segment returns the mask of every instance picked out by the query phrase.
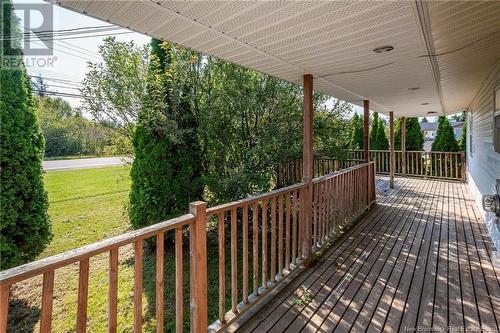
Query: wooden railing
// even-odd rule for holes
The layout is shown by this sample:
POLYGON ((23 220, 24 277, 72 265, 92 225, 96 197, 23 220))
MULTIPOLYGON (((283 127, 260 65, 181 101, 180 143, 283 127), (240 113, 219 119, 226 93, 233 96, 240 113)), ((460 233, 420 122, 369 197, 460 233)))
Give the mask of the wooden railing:
MULTIPOLYGON (((302 167, 302 158, 297 158, 284 161, 276 168, 276 187, 278 188, 296 183, 302 181, 303 170, 302 167)), ((335 159, 320 157, 314 157, 313 162, 313 177, 318 177, 357 165, 365 161, 362 159, 351 158, 339 160, 335 159)))
MULTIPOLYGON (((406 151, 406 160, 403 160, 403 155, 402 151, 395 151, 395 175, 401 175, 416 176, 433 178, 466 181, 466 160, 463 152, 440 152, 410 151, 406 151)), ((375 162, 377 173, 384 174, 390 173, 390 152, 387 150, 372 150, 370 153, 371 160, 375 162)), ((350 157, 364 158, 364 152, 360 150, 350 152, 350 157)))
POLYGON ((177 332, 182 332, 184 326, 183 263, 182 240, 183 232, 189 233, 189 260, 190 328, 192 332, 220 331, 242 315, 278 285, 283 285, 288 275, 295 272, 304 261, 304 255, 311 249, 315 251, 322 247, 345 226, 370 207, 375 201, 375 164, 372 162, 358 165, 314 179, 312 184, 300 183, 257 196, 209 208, 202 202, 191 203, 189 214, 57 255, 4 271, 0 273, 0 333, 6 333, 9 303, 9 289, 13 284, 37 276, 43 275, 40 332, 51 332, 55 270, 78 262, 79 281, 77 311, 75 322, 76 332, 86 332, 90 259, 100 254, 109 253, 108 332, 117 332, 118 252, 123 246, 134 245, 134 332, 141 332, 143 320, 142 304, 143 284, 143 244, 151 239, 156 242, 156 314, 157 332, 164 332, 164 241, 166 233, 172 233, 175 240, 175 319, 177 332), (207 289, 207 229, 214 227, 217 233, 218 253, 218 297, 218 320, 208 326, 207 289), (313 196, 313 216, 306 218, 304 211, 306 197, 303 193, 311 188, 313 196), (312 237, 308 238, 305 234, 307 220, 312 224, 312 237), (226 255, 230 256, 230 279, 226 273, 226 255), (226 253, 226 243, 230 242, 230 253, 226 253), (230 307, 226 302, 229 290, 230 307))
POLYGON ((196 324, 203 325, 206 320, 206 296, 206 273, 206 251, 202 248, 206 238, 205 220, 203 215, 206 205, 202 202, 191 204, 192 213, 89 245, 70 251, 0 272, 0 288, 1 292, 0 305, 0 332, 5 333, 7 329, 7 322, 9 303, 9 290, 11 285, 31 278, 36 276, 43 275, 42 295, 40 321, 40 333, 51 332, 54 284, 55 270, 75 263, 79 264, 77 315, 75 319, 76 333, 86 332, 89 282, 89 260, 103 253, 108 253, 109 258, 108 325, 108 332, 117 332, 118 290, 118 255, 120 248, 132 244, 134 249, 134 332, 141 332, 143 317, 142 309, 143 277, 143 244, 150 239, 156 239, 156 316, 158 332, 163 332, 164 258, 164 241, 166 233, 173 233, 175 241, 175 261, 176 265, 175 286, 176 299, 175 306, 176 311, 175 315, 177 332, 182 332, 183 328, 184 307, 183 300, 183 283, 184 279, 182 266, 183 260, 182 241, 183 229, 188 229, 190 236, 189 245, 191 256, 190 264, 191 324, 194 331, 199 331, 196 324))

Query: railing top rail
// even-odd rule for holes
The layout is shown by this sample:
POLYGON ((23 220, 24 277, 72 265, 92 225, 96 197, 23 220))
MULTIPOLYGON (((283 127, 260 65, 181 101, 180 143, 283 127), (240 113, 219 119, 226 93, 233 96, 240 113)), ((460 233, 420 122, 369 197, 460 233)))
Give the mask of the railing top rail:
POLYGON ((301 182, 296 184, 278 189, 268 192, 246 198, 215 206, 207 209, 207 217, 223 212, 227 211, 234 208, 238 208, 250 203, 261 200, 286 192, 299 189, 304 187, 307 185, 303 182, 301 182))
POLYGON ((149 226, 94 243, 72 250, 19 266, 0 272, 0 284, 12 284, 35 276, 79 261, 105 252, 135 242, 136 240, 148 238, 161 232, 165 232, 190 223, 196 219, 191 213, 149 226))
POLYGON ((336 177, 345 173, 353 171, 367 166, 376 162, 372 161, 371 161, 367 163, 362 163, 348 168, 342 169, 338 171, 327 174, 313 179, 313 183, 316 183, 334 177, 336 177))

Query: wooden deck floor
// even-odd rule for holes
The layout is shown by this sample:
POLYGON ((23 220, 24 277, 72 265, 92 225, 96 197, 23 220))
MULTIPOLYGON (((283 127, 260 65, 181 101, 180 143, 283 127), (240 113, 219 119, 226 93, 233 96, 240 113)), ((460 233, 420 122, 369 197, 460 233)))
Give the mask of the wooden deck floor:
POLYGON ((492 266, 490 255, 493 248, 489 237, 472 199, 466 184, 410 178, 396 178, 396 189, 389 189, 387 178, 379 178, 378 183, 378 205, 350 230, 312 267, 299 276, 241 328, 237 332, 401 332, 424 331, 461 332, 465 329, 474 332, 499 332, 500 316, 500 271, 492 266))

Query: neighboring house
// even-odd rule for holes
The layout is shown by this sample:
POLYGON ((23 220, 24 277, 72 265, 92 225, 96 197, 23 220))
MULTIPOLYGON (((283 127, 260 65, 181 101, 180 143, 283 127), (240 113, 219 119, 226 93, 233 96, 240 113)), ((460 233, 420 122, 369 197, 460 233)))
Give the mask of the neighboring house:
MULTIPOLYGON (((438 124, 437 122, 421 122, 420 125, 422 131, 424 135, 424 139, 433 141, 436 135, 438 124)), ((450 121, 450 123, 454 130, 454 135, 457 140, 461 138, 463 126, 464 126, 464 122, 450 121)))

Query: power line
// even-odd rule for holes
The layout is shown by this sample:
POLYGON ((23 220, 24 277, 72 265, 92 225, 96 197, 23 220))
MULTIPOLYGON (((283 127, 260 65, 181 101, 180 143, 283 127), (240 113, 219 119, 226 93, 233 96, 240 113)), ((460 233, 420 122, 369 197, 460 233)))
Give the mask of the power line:
MULTIPOLYGON (((40 30, 36 32, 40 32, 43 33, 48 32, 53 32, 70 31, 74 31, 86 29, 92 29, 105 28, 109 28, 113 27, 120 28, 113 25, 103 25, 99 26, 91 26, 74 28, 64 29, 55 30, 51 29, 47 30, 40 30)), ((24 27, 25 30, 33 30, 31 29, 24 27)))
POLYGON ((32 91, 37 93, 41 93, 47 95, 61 97, 65 97, 83 99, 92 99, 92 97, 84 96, 79 94, 69 93, 60 92, 44 90, 33 89, 32 91))
POLYGON ((63 36, 60 38, 55 38, 52 36, 45 36, 37 37, 31 36, 27 38, 19 37, 9 37, 1 39, 0 40, 1 41, 21 40, 26 41, 40 40, 41 41, 54 41, 69 40, 87 38, 91 38, 107 36, 113 36, 126 34, 135 33, 132 31, 123 31, 125 32, 120 32, 101 34, 92 35, 84 36, 73 36, 75 37, 69 36, 63 36))

